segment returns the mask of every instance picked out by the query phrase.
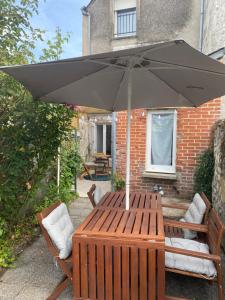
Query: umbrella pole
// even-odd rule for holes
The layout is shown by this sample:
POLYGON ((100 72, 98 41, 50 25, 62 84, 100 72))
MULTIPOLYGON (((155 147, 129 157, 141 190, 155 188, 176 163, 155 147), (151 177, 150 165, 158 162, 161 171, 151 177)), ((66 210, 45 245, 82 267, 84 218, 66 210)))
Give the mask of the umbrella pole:
POLYGON ((126 210, 129 210, 129 204, 130 186, 130 140, 131 122, 131 105, 132 87, 132 73, 131 68, 128 75, 128 99, 127 116, 127 120, 126 143, 127 141, 126 148, 126 210))

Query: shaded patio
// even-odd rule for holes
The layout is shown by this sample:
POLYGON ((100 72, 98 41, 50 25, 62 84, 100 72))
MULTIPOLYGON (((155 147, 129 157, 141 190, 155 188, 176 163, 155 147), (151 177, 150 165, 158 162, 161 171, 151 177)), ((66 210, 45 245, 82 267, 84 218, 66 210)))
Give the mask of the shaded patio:
MULTIPOLYGON (((62 274, 60 270, 55 267, 52 256, 50 255, 43 237, 40 237, 29 247, 22 253, 17 262, 16 268, 6 271, 0 279, 0 300, 9 300, 13 299, 20 300, 32 299, 39 300, 46 299, 57 284, 61 280, 62 274)), ((216 284, 211 285, 204 280, 196 279, 183 276, 179 276, 174 274, 166 274, 167 289, 167 293, 176 296, 182 295, 191 299, 196 299, 200 300, 204 299, 217 300, 217 289, 216 284)), ((91 211, 92 207, 88 199, 89 198, 80 198, 72 203, 70 207, 70 214, 76 228, 91 211)), ((61 295, 59 299, 70 300, 72 299, 72 286, 61 295)), ((225 266, 225 257, 223 252, 223 266, 225 266)), ((163 200, 166 202, 169 200, 163 200)))

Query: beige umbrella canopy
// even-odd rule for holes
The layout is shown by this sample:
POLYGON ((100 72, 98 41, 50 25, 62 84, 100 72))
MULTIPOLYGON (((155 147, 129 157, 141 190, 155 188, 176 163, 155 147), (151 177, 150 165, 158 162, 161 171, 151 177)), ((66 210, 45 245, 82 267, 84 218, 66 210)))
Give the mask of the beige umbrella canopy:
POLYGON ((215 61, 196 50, 182 40, 178 40, 165 43, 119 51, 50 62, 20 66, 0 67, 2 71, 9 74, 22 83, 32 94, 35 100, 41 100, 58 103, 63 103, 98 108, 110 111, 128 110, 127 127, 127 160, 126 183, 126 207, 129 208, 130 155, 130 110, 137 108, 170 107, 196 107, 211 99, 225 94, 225 65, 215 61))

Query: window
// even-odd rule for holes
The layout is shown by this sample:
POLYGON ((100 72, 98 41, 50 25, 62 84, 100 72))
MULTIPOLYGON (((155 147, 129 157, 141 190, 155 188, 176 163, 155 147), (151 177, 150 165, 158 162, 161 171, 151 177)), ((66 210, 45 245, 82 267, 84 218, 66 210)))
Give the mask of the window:
POLYGON ((163 111, 152 111, 148 112, 147 123, 147 131, 146 164, 146 171, 152 172, 167 173, 176 173, 176 134, 177 118, 177 114, 175 110, 165 110, 163 111))
POLYGON ((96 124, 96 133, 95 144, 96 152, 99 153, 104 153, 108 155, 111 155, 111 125, 105 124, 96 124))
POLYGON ((115 36, 118 37, 123 37, 132 36, 136 34, 136 7, 132 8, 130 8, 119 10, 116 11, 115 30, 115 36))

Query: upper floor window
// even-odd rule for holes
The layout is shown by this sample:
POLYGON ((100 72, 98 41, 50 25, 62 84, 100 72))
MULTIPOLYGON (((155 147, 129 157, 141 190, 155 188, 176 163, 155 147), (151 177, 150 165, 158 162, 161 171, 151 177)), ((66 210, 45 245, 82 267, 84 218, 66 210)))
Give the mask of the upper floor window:
POLYGON ((147 134, 146 165, 146 171, 164 173, 176 173, 176 137, 177 119, 177 115, 175 110, 163 110, 161 111, 152 111, 148 112, 147 123, 147 134))
POLYGON ((132 8, 130 8, 119 10, 116 11, 115 24, 115 36, 118 37, 124 37, 136 35, 136 7, 132 8))

